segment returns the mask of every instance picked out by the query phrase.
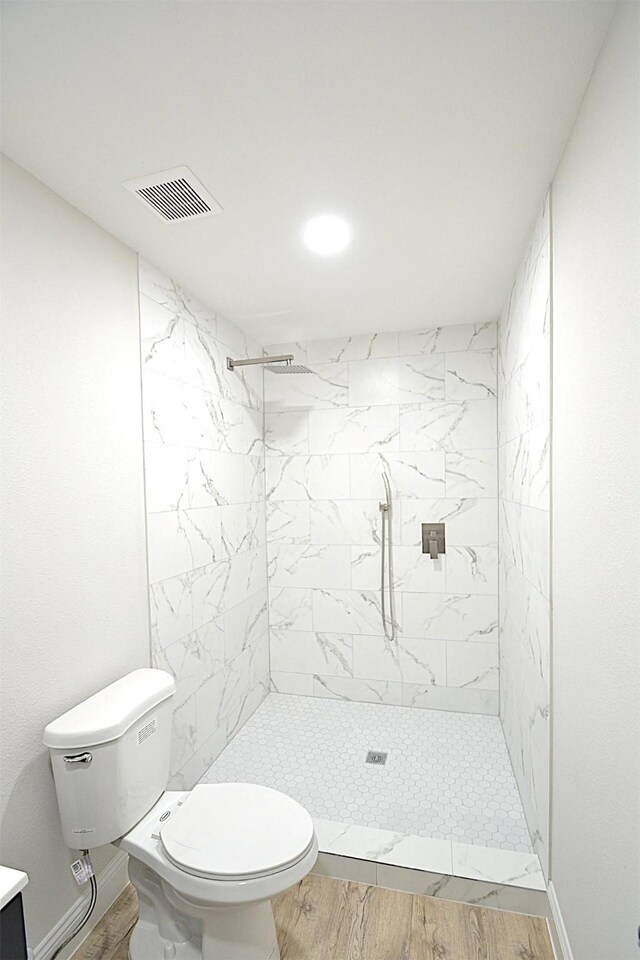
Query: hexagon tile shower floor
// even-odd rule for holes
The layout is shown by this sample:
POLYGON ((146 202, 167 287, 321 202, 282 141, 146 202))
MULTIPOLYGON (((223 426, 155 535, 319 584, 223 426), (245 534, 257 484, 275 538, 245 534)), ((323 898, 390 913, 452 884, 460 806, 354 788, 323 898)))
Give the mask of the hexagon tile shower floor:
POLYGON ((246 780, 284 791, 304 805, 314 817, 355 825, 529 853, 533 849, 498 717, 277 694, 270 694, 202 778, 203 782, 246 780), (388 753, 385 765, 366 763, 368 751, 388 753))

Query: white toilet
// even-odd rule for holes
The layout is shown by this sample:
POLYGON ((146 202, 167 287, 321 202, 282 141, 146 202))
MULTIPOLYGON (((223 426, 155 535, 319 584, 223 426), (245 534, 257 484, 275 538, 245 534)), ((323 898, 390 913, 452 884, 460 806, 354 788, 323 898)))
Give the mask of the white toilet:
POLYGON ((310 814, 292 798, 267 787, 243 783, 200 785, 187 792, 165 790, 168 778, 174 680, 166 671, 143 669, 128 674, 46 726, 43 740, 50 750, 64 837, 69 848, 88 849, 111 842, 129 854, 129 873, 140 900, 140 917, 130 941, 130 960, 278 960, 279 954, 270 899, 294 885, 310 872, 317 858, 317 842, 310 814))

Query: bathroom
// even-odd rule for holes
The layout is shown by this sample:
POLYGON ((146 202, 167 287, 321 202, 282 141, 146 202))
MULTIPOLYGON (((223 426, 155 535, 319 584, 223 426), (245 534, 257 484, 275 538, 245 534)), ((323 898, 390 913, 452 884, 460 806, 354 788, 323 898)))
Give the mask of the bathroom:
MULTIPOLYGON (((80 930, 93 883, 79 885, 69 867, 81 854, 65 842, 44 728, 132 671, 152 669, 172 678, 165 789, 178 795, 244 781, 288 795, 311 816, 317 852, 302 884, 324 883, 396 897, 394 911, 451 908, 539 923, 557 960, 629 960, 638 956, 640 736, 639 352, 639 12, 636 2, 422 2, 91 2, 8 3, 2 3, 3 589, 0 864, 17 872, 29 953, 6 953, 6 960, 129 956, 87 946, 130 888, 127 850, 106 843, 91 849, 98 901, 80 930)), ((414 957, 398 947, 292 953, 274 901, 282 959, 414 957)), ((487 957, 516 958, 504 945, 487 957)))

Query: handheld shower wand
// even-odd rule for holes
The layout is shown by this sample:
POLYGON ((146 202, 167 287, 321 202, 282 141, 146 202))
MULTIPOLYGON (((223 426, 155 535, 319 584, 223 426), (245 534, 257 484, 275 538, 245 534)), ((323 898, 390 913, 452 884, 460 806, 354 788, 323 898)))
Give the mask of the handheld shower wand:
POLYGON ((383 470, 382 477, 385 489, 386 502, 380 502, 379 507, 382 517, 381 546, 381 609, 384 634, 387 640, 395 642, 397 625, 395 619, 393 580, 392 529, 392 498, 390 482, 387 472, 383 470), (388 587, 389 614, 387 617, 386 603, 385 574, 388 580, 388 587))

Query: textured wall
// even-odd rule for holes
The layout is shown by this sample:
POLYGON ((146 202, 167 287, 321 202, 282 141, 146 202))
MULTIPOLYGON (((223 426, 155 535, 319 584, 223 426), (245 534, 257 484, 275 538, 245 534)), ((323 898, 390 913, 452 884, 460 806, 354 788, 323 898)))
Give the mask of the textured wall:
POLYGON ((263 451, 262 368, 227 371, 225 356, 243 357, 262 352, 233 325, 189 297, 180 287, 147 265, 141 263, 140 284, 145 461, 152 644, 153 664, 174 673, 177 683, 171 768, 173 785, 192 786, 259 703, 268 689, 269 659, 267 624, 263 451))
POLYGON ((265 375, 268 560, 272 681, 277 691, 448 709, 497 713, 498 668, 497 615, 496 323, 273 346, 269 352, 294 352, 297 361, 310 364, 312 375, 265 375), (378 505, 384 494, 381 469, 390 473, 394 496, 395 586, 399 636, 395 644, 384 641, 380 613, 380 516, 378 505), (420 549, 421 521, 447 522, 447 556, 432 562, 420 549))
POLYGON ((640 464, 640 63, 640 5, 616 3, 614 17, 552 188, 553 254, 553 385, 554 407, 552 443, 553 707, 551 876, 576 960, 633 960, 638 957, 637 930, 640 917, 640 464))
MULTIPOLYGON (((3 280, 2 609, 1 702, 2 714, 1 863, 28 871, 30 882, 24 893, 29 942, 35 948, 81 895, 68 866, 77 854, 64 846, 47 748, 41 744, 45 724, 127 672, 149 664, 149 633, 146 577, 136 255, 16 165, 2 161, 3 280)), ((97 850, 94 860, 99 870, 116 855, 113 847, 97 850)))
POLYGON ((548 870, 549 815, 549 662, 550 658, 549 507, 550 394, 550 248, 549 205, 547 200, 538 219, 499 326, 499 480, 500 502, 500 716, 535 848, 546 874, 548 870))

